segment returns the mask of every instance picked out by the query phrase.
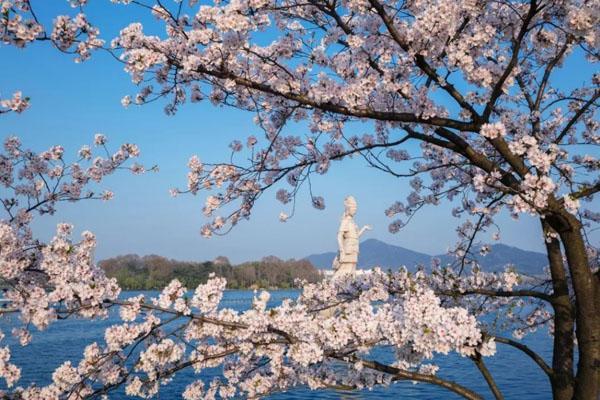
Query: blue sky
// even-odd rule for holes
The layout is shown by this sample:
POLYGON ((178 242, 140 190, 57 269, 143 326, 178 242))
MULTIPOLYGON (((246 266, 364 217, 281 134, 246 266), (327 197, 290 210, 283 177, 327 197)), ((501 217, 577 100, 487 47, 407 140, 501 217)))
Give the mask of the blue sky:
MULTIPOLYGON (((325 196, 327 208, 321 212, 310 207, 306 190, 300 197, 295 217, 284 224, 278 221, 279 211, 288 211, 274 199, 275 192, 267 193, 257 205, 250 221, 243 221, 228 236, 203 239, 198 230, 206 221, 201 211, 205 195, 170 197, 168 191, 173 186, 185 187, 186 162, 193 153, 203 160, 216 161, 228 159, 230 152, 228 145, 233 139, 242 139, 251 134, 259 135, 260 131, 252 122, 253 115, 230 108, 216 108, 208 103, 186 105, 174 116, 164 115, 161 102, 139 107, 122 108, 120 98, 136 91, 121 66, 106 54, 96 53, 87 63, 75 64, 69 56, 60 53, 46 44, 20 49, 0 45, 2 69, 0 76, 0 97, 7 98, 15 89, 32 98, 31 108, 21 115, 8 114, 0 119, 0 137, 19 135, 27 147, 40 151, 54 144, 62 144, 70 154, 75 154, 80 145, 92 142, 94 133, 104 133, 115 146, 123 142, 133 142, 140 146, 142 153, 141 161, 147 165, 159 164, 160 172, 138 176, 122 172, 108 179, 101 185, 115 192, 115 199, 109 202, 83 202, 76 204, 63 204, 55 216, 42 218, 35 225, 38 235, 48 238, 58 221, 67 221, 76 225, 77 230, 90 230, 98 236, 98 259, 126 253, 157 254, 184 260, 207 260, 222 254, 237 262, 273 255, 285 258, 332 250, 336 247, 336 233, 345 195, 352 194, 357 198, 359 207, 357 222, 373 224, 374 230, 364 236, 432 254, 441 253, 455 242, 456 219, 450 216, 448 204, 424 210, 397 235, 388 234, 389 219, 382 213, 393 201, 405 198, 409 192, 408 183, 373 170, 358 159, 333 164, 330 174, 313 178, 313 193, 325 196)), ((525 217, 516 222, 504 215, 500 220, 503 243, 533 250, 543 250, 538 220, 525 217)), ((127 23, 129 17, 118 10, 111 16, 106 39, 127 23)), ((105 9, 91 9, 90 14, 107 16, 105 9)), ((302 127, 294 127, 291 133, 301 134, 302 127)))

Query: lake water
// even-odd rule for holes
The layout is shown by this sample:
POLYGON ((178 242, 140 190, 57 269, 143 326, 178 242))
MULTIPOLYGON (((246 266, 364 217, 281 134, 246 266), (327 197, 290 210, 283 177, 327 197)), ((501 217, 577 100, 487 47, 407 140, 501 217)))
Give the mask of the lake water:
MULTIPOLYGON (((95 341, 103 344, 103 332, 106 327, 120 322, 117 314, 113 312, 108 319, 99 321, 72 319, 54 323, 43 333, 34 333, 32 344, 22 348, 14 343, 9 334, 15 322, 9 318, 0 318, 0 329, 6 334, 6 338, 11 344, 13 361, 22 368, 22 377, 18 385, 26 386, 30 383, 46 384, 50 382, 52 371, 66 360, 70 360, 76 363, 80 360, 85 346, 95 341)), ((497 356, 485 359, 489 368, 506 399, 526 399, 539 400, 551 398, 550 386, 546 377, 532 360, 513 348, 498 344, 497 356)), ((370 399, 391 398, 414 399, 457 399, 461 398, 453 393, 435 386, 422 383, 399 382, 387 387, 382 387, 370 391, 348 392, 328 390, 311 391, 301 387, 267 397, 271 399, 285 400, 290 399, 370 399)), ((487 399, 492 396, 478 370, 471 361, 456 355, 450 355, 434 360, 441 366, 437 376, 453 380, 481 394, 487 399)), ((192 371, 181 371, 175 378, 173 382, 161 388, 160 399, 179 399, 187 383, 196 377, 192 371)), ((524 342, 549 362, 551 358, 552 342, 547 333, 539 332, 526 338, 524 342)), ((253 291, 226 291, 222 306, 241 310, 250 306, 253 291)), ((270 305, 275 305, 281 302, 284 298, 297 296, 298 291, 272 291, 270 305)), ((391 361, 389 353, 382 349, 374 352, 373 357, 383 362, 391 361)), ((109 394, 109 399, 128 399, 123 390, 109 394)), ((141 293, 154 296, 157 292, 124 292, 122 297, 129 297, 141 293)), ((208 377, 204 371, 201 376, 208 377)))

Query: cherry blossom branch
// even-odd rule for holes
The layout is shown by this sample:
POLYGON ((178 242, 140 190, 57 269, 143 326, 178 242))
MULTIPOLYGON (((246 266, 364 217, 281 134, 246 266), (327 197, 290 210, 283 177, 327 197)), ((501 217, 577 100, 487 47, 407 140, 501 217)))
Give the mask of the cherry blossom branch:
POLYGON ((600 98, 600 90, 596 89, 594 95, 582 105, 568 122, 562 130, 558 135, 554 142, 554 143, 559 144, 562 140, 569 132, 571 129, 577 122, 581 116, 585 114, 586 111, 594 104, 596 100, 600 98))
MULTIPOLYGON (((354 356, 353 356, 348 359, 353 363, 360 362, 364 367, 389 374, 393 376, 393 380, 408 380, 433 384, 442 387, 470 400, 483 400, 483 397, 473 391, 458 384, 452 381, 444 380, 433 375, 429 375, 403 370, 372 360, 367 360, 354 356)), ((331 357, 347 362, 347 357, 331 357)))
POLYGON ((26 110, 29 106, 29 97, 23 97, 22 92, 18 91, 13 94, 13 97, 10 99, 0 99, 0 115, 5 114, 11 112, 20 113, 26 110))
POLYGON ((493 377, 487 368, 480 354, 476 354, 475 356, 471 357, 471 359, 475 364, 482 375, 486 381, 496 400, 503 400, 504 398, 493 377))
POLYGON ((196 72, 206 75, 221 79, 228 79, 233 81, 237 84, 244 87, 291 100, 301 105, 342 115, 360 118, 366 118, 383 121, 390 121, 410 123, 419 123, 434 126, 442 126, 467 131, 473 131, 476 129, 473 124, 447 118, 438 117, 424 118, 412 113, 404 113, 383 111, 369 108, 353 109, 342 105, 329 102, 323 103, 318 102, 298 93, 290 92, 284 92, 276 89, 267 84, 251 80, 237 75, 230 71, 224 70, 213 70, 201 65, 196 68, 196 72))
POLYGON ((600 191, 600 182, 592 186, 585 187, 579 190, 568 195, 569 197, 573 199, 577 199, 584 198, 592 196, 600 191))
POLYGON ((536 298, 552 303, 553 301, 552 296, 542 292, 531 290, 519 290, 509 291, 486 289, 473 288, 462 291, 442 291, 438 292, 439 294, 452 297, 459 296, 481 295, 485 296, 498 297, 531 297, 536 298))
POLYGON ((544 6, 538 6, 538 5, 536 0, 530 0, 528 11, 524 18, 519 32, 512 45, 512 56, 503 73, 499 80, 496 83, 490 94, 489 99, 482 114, 482 120, 486 122, 488 121, 494 109, 496 102, 502 93, 505 82, 512 73, 518 62, 519 58, 519 54, 523 40, 529 29, 529 25, 535 16, 544 6))
MULTIPOLYGON (((443 80, 427 62, 421 54, 417 54, 414 56, 416 65, 431 79, 455 99, 460 106, 469 111, 474 119, 479 119, 479 115, 470 103, 468 103, 460 93, 456 89, 453 85, 443 80)), ((408 52, 409 48, 396 28, 392 19, 387 13, 383 5, 377 0, 369 0, 369 2, 381 18, 392 37, 395 41, 404 51, 408 52)))
POLYGON ((545 90, 550 78, 554 68, 560 61, 569 47, 572 42, 572 36, 568 35, 563 45, 557 53, 555 57, 549 62, 545 69, 544 74, 541 80, 535 101, 531 107, 531 111, 539 111, 546 90, 545 90))

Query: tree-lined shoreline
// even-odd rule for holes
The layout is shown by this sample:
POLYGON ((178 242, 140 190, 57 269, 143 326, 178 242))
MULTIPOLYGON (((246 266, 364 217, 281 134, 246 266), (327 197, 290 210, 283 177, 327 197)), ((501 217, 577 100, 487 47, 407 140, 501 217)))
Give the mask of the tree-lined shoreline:
POLYGON ((260 260, 233 265, 224 257, 219 257, 215 260, 200 262, 175 260, 156 255, 141 256, 134 254, 129 254, 99 261, 99 265, 106 273, 108 277, 116 278, 120 287, 126 290, 156 290, 164 288, 171 280, 177 279, 186 287, 193 288, 206 282, 211 274, 227 278, 227 289, 252 289, 256 288, 285 289, 295 287, 296 280, 308 281, 313 283, 321 280, 321 274, 308 260, 283 260, 273 256, 265 257, 260 260))

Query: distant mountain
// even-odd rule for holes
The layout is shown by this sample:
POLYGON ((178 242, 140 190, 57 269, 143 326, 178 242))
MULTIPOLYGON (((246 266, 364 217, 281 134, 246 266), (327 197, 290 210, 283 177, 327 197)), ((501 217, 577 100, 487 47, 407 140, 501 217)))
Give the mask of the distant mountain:
MULTIPOLYGON (((418 264, 429 266, 433 256, 386 243, 376 239, 368 239, 361 243, 358 264, 359 269, 368 269, 377 266, 387 269, 397 270, 403 264, 412 270, 418 264)), ((491 252, 485 256, 477 255, 476 259, 485 270, 490 272, 504 270, 506 264, 514 264, 520 272, 527 274, 539 274, 547 264, 546 255, 501 244, 491 245, 491 252)), ((306 259, 319 269, 330 269, 336 252, 308 255, 306 259)), ((454 260, 446 254, 437 256, 445 265, 450 263, 454 260)))
MULTIPOLYGON (((401 265, 412 266, 419 264, 428 264, 431 259, 430 255, 406 249, 402 247, 389 244, 376 239, 368 239, 360 244, 360 252, 358 256, 358 268, 367 269, 377 266, 394 270, 398 269, 401 265)), ((337 252, 327 252, 329 253, 313 254, 305 258, 316 267, 322 269, 329 269, 337 252)))
MULTIPOLYGON (((358 268, 364 269, 368 269, 374 266, 380 266, 384 268, 397 269, 402 265, 413 266, 421 263, 430 264, 431 256, 426 254, 417 252, 397 246, 391 245, 376 239, 368 239, 360 244, 360 250, 358 262, 358 268)), ((337 252, 328 252, 326 253, 316 254, 306 257, 314 266, 320 269, 330 269, 337 252)))
MULTIPOLYGON (((483 256, 474 251, 477 254, 475 258, 479 264, 483 266, 485 270, 491 272, 504 270, 506 264, 513 264, 521 273, 533 275, 541 273, 548 264, 548 260, 546 255, 541 253, 519 249, 519 248, 501 244, 490 245, 491 251, 487 255, 483 256)), ((436 256, 441 259, 443 265, 452 262, 452 258, 447 255, 436 256)))

